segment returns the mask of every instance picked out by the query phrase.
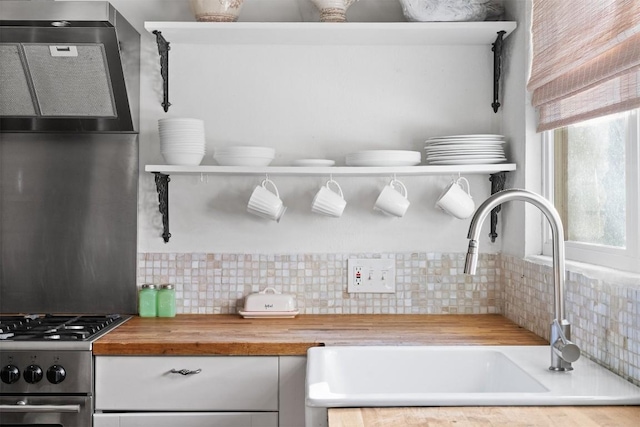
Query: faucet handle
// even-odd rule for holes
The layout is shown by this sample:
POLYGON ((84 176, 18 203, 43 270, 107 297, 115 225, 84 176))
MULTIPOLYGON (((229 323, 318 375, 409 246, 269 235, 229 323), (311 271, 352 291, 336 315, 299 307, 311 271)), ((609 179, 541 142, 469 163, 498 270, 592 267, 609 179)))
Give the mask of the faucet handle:
POLYGON ((574 343, 570 341, 563 341, 562 339, 558 339, 553 345, 554 352, 561 358, 568 363, 572 363, 578 360, 580 356, 580 348, 574 343))
POLYGON ((557 354, 563 361, 570 363, 577 361, 580 356, 580 348, 566 337, 570 335, 570 325, 566 320, 562 320, 562 325, 558 319, 554 319, 552 325, 552 329, 555 329, 556 333, 551 335, 556 337, 555 341, 551 343, 553 352, 557 354))

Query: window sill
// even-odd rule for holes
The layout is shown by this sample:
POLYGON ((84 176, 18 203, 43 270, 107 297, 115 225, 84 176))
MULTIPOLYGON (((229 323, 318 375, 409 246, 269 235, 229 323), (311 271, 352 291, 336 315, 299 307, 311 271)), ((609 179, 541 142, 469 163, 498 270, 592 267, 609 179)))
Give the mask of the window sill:
MULTIPOLYGON (((640 274, 584 263, 566 260, 566 270, 573 273, 578 273, 590 278, 604 281, 608 283, 627 286, 634 286, 640 288, 640 274)), ((524 260, 534 263, 551 267, 552 265, 552 257, 540 255, 527 256, 524 260)))

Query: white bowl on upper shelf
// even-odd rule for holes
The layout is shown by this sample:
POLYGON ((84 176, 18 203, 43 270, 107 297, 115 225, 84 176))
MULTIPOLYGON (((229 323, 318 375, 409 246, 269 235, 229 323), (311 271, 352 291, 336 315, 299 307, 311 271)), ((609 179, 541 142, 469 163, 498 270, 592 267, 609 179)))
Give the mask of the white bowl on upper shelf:
POLYGON ((160 150, 167 164, 172 165, 191 166, 195 166, 200 164, 206 152, 204 123, 201 119, 187 118, 167 118, 158 120, 158 131, 160 139, 160 150))
POLYGON ((345 161, 346 165, 351 166, 369 166, 373 167, 380 166, 413 166, 421 163, 421 153, 417 151, 399 150, 365 150, 347 154, 345 161))
POLYGON ((275 156, 275 149, 269 147, 247 146, 232 146, 228 147, 222 147, 214 149, 214 158, 219 165, 224 166, 267 166, 271 163, 275 156))
POLYGON ((190 153, 182 151, 180 152, 163 151, 162 154, 165 160, 168 165, 187 166, 198 166, 201 162, 204 157, 204 153, 198 152, 190 153))

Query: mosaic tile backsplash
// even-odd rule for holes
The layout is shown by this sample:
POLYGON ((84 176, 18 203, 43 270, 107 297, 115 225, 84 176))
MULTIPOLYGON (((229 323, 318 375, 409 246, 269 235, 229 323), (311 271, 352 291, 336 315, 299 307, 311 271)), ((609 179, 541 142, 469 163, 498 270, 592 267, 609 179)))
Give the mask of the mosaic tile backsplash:
MULTIPOLYGON (((138 283, 171 283, 176 286, 177 313, 214 314, 233 314, 242 309, 246 295, 271 287, 281 292, 295 295, 300 312, 308 314, 474 314, 499 313, 540 336, 549 339, 549 324, 553 316, 553 276, 551 267, 514 257, 498 254, 480 254, 477 276, 463 275, 465 253, 410 253, 384 254, 280 254, 140 253, 138 261, 138 283), (395 258, 396 270, 396 294, 350 294, 345 291, 348 258, 395 258)), ((583 274, 569 272, 566 285, 566 316, 572 325, 573 340, 581 347, 583 354, 640 386, 640 285, 621 285, 613 281, 595 280, 583 274)))
MULTIPOLYGON (((572 339, 581 349, 583 354, 619 375, 640 386, 640 283, 633 285, 618 284, 613 280, 609 281, 592 279, 586 275, 569 271, 565 285, 565 316, 572 326, 572 339)), ((549 339, 550 331, 550 319, 554 317, 553 304, 553 272, 552 267, 508 256, 500 255, 498 263, 502 278, 503 315, 518 324, 542 337, 549 339)))
POLYGON ((223 314, 236 313, 244 306, 244 296, 273 286, 277 291, 295 295, 300 313, 313 314, 479 314, 500 312, 499 287, 496 270, 497 255, 480 256, 478 273, 475 277, 463 275, 464 254, 420 253, 378 254, 321 254, 291 255, 146 253, 138 256, 138 283, 173 283, 176 287, 177 313, 223 314), (347 258, 396 258, 396 294, 347 294, 347 258))

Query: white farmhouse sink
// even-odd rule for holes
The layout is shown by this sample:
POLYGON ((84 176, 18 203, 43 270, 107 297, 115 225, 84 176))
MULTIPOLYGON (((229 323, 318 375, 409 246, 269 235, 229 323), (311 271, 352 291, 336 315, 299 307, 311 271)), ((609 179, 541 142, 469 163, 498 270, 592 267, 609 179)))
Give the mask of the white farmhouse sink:
POLYGON ((574 372, 549 372, 550 350, 547 346, 337 346, 312 348, 308 351, 307 366, 306 405, 311 408, 406 406, 466 406, 551 405, 640 405, 640 388, 583 357, 573 364, 574 372))
POLYGON ((434 393, 445 394, 460 393, 475 394, 498 393, 536 393, 548 391, 542 384, 517 366, 514 362, 498 350, 468 349, 420 347, 369 347, 331 348, 325 347, 320 353, 324 372, 320 373, 325 380, 314 385, 313 392, 332 394, 341 399, 345 397, 365 396, 369 399, 387 401, 390 395, 398 396, 403 395, 402 399, 410 399, 414 396, 434 393))

